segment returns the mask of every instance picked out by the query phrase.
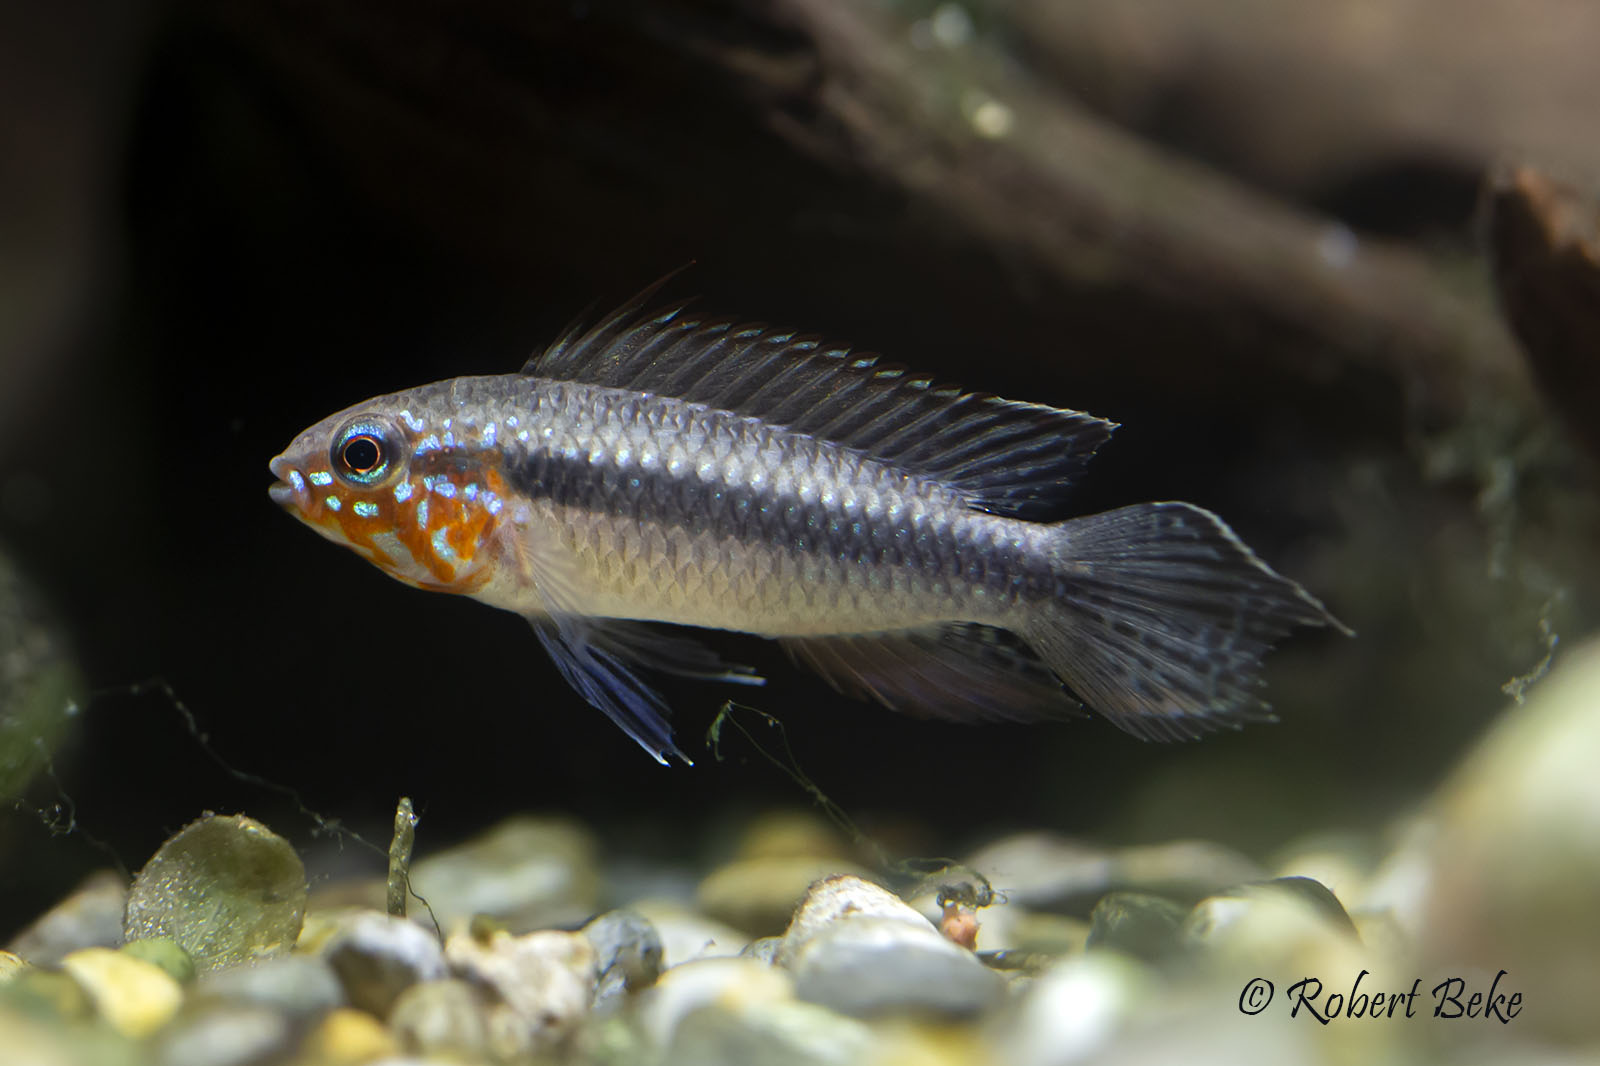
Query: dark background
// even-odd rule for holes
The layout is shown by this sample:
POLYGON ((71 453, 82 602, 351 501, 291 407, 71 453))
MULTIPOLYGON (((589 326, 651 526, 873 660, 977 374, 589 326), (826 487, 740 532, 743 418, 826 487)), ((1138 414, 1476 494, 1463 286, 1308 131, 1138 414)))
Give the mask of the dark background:
MULTIPOLYGON (((382 840, 396 798, 410 794, 422 812, 425 849, 522 810, 566 811, 596 826, 615 848, 693 857, 741 814, 808 798, 744 741, 690 769, 662 769, 563 685, 521 619, 391 581, 282 515, 268 502, 266 461, 309 423, 377 392, 470 373, 511 371, 577 315, 606 308, 692 260, 670 287, 703 307, 824 333, 977 388, 1087 410, 1123 424, 1073 501, 1083 513, 1148 499, 1186 499, 1223 513, 1251 546, 1322 596, 1361 636, 1301 633, 1272 661, 1272 692, 1284 721, 1178 746, 1137 743, 1097 719, 1063 725, 962 727, 900 717, 837 697, 759 641, 729 636, 721 647, 768 673, 762 690, 671 685, 680 747, 691 753, 726 696, 737 696, 783 719, 796 761, 834 800, 908 847, 949 850, 1002 827, 1042 826, 1124 840, 1204 834, 1262 852, 1304 830, 1373 825, 1427 787, 1503 699, 1498 686, 1543 653, 1539 620, 1581 610, 1593 563, 1581 543, 1586 485, 1560 434, 1534 406, 1488 416, 1471 403, 1419 403, 1414 380, 1284 328, 1276 308, 1188 302, 1144 285, 1136 268, 1102 283, 1063 278, 1036 250, 1011 245, 854 143, 862 159, 817 149, 797 129, 830 134, 829 80, 841 76, 805 21, 735 4, 262 3, 108 5, 74 16, 11 12, 7 362, 0 364, 0 542, 54 613, 91 695, 55 765, 79 832, 50 833, 35 810, 58 801, 52 784, 0 819, 0 932, 34 913, 105 856, 94 839, 136 868, 170 830, 209 810, 246 810, 305 845, 314 825, 279 793, 225 773, 208 754, 299 792, 307 806, 382 840), (1514 466, 1513 504, 1485 500, 1497 456, 1514 466), (195 715, 205 746, 187 728, 171 698, 132 682, 160 678, 195 715)), ((978 18, 973 48, 1024 58, 1045 94, 1170 144, 1179 156, 1229 171, 1271 207, 1465 277, 1462 288, 1489 314, 1473 214, 1487 157, 1433 145, 1347 156, 1313 176, 1269 173, 1183 109, 1121 115, 1026 25, 978 18)), ((893 8, 896 35, 934 9, 893 8)))

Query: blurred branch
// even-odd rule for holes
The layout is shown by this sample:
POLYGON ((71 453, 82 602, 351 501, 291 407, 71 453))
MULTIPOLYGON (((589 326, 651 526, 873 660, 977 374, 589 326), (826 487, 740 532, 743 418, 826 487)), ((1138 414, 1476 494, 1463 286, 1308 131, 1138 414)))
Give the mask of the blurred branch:
MULTIPOLYGON (((790 98, 771 119, 799 148, 897 187, 1004 251, 1025 253, 1069 289, 1133 290, 1137 303, 1198 315, 1215 349, 1245 364, 1215 372, 1262 369, 1312 386, 1351 370, 1373 371, 1395 382, 1424 415, 1458 419, 1478 389, 1516 406, 1532 400, 1513 345, 1486 301, 1458 292, 1418 252, 1364 241, 1337 225, 1262 197, 1226 177, 1137 140, 996 60, 980 47, 915 47, 904 24, 892 23, 863 4, 816 0, 781 0, 780 19, 811 40, 820 68, 805 88, 761 86, 768 72, 743 53, 727 64, 762 99, 790 98)), ((1183 345, 1143 353, 1132 373, 1192 378, 1193 350, 1183 345)))
POLYGON ((1279 0, 994 0, 993 16, 1018 51, 1048 77, 1122 125, 1190 148, 1247 179, 1303 199, 1336 198, 1400 173, 1422 188, 1385 210, 1401 228, 1438 221, 1444 198, 1453 210, 1470 210, 1472 190, 1485 169, 1500 158, 1536 158, 1576 175, 1600 176, 1600 143, 1591 133, 1600 75, 1593 48, 1600 31, 1600 8, 1590 0, 1335 0, 1286 4, 1279 0))
MULTIPOLYGON (((385 232, 424 231, 524 292, 683 262, 685 256, 739 264, 729 295, 753 249, 763 255, 759 289, 781 288, 789 304, 836 306, 847 291, 907 354, 933 329, 951 352, 1050 352, 1049 363, 1029 365, 1104 407, 1208 405, 1217 419, 1283 409, 1320 418, 1337 433, 1384 433, 1462 421, 1487 400, 1516 422, 1537 399, 1480 272, 1438 266, 1414 247, 1375 241, 1160 147, 1094 114, 970 32, 954 40, 868 0, 622 0, 575 9, 468 0, 448 14, 434 5, 233 3, 203 9, 256 59, 258 75, 288 102, 290 146, 329 161, 315 182, 344 181, 385 232), (929 317, 930 291, 945 304, 929 317)), ((307 199, 324 204, 320 185, 307 180, 307 199)))
POLYGON ((1600 456, 1600 277, 1600 203, 1525 166, 1496 177, 1491 190, 1491 243, 1495 275, 1505 312, 1527 352, 1536 379, 1550 404, 1564 415, 1570 427, 1593 456, 1600 456))

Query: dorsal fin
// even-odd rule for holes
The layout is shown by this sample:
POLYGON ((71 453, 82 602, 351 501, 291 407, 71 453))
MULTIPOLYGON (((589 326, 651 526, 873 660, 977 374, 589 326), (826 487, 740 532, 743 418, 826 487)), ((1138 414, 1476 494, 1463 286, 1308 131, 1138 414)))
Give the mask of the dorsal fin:
POLYGON ((650 313, 642 309, 654 286, 586 331, 577 326, 523 367, 524 374, 652 393, 754 417, 848 447, 944 483, 967 496, 975 508, 1030 519, 1051 517, 1065 491, 1116 425, 1084 413, 963 391, 869 354, 826 344, 815 337, 727 319, 689 314, 682 304, 650 313))

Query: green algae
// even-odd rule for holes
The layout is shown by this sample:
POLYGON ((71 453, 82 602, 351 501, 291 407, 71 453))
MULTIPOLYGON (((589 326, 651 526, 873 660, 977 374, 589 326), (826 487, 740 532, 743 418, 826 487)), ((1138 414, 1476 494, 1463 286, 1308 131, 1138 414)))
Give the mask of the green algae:
POLYGON ((168 839, 135 878, 128 900, 124 933, 129 940, 167 936, 190 955, 200 973, 275 954, 292 949, 300 933, 307 900, 305 869, 292 846, 260 823, 243 815, 228 816, 206 815, 168 839))

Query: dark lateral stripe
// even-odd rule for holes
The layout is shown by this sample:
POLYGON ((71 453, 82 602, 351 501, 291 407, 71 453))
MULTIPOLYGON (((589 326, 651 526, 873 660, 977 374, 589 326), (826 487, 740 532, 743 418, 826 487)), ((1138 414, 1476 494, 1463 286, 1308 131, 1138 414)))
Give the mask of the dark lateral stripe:
POLYGON ((611 464, 591 464, 586 456, 573 457, 542 451, 507 470, 510 487, 532 500, 543 500, 615 519, 682 528, 691 534, 733 538, 744 544, 778 546, 791 550, 893 566, 913 566, 924 574, 966 575, 969 579, 1003 586, 1019 568, 1004 560, 983 558, 987 553, 947 525, 942 535, 932 530, 915 539, 910 531, 831 512, 819 503, 807 503, 798 496, 704 480, 694 473, 674 475, 666 471, 622 470, 611 464))

